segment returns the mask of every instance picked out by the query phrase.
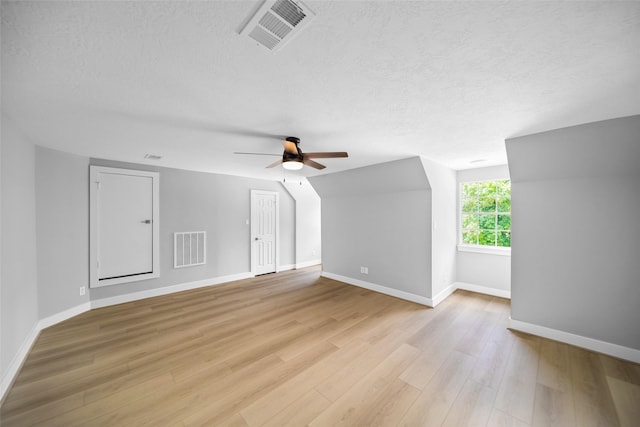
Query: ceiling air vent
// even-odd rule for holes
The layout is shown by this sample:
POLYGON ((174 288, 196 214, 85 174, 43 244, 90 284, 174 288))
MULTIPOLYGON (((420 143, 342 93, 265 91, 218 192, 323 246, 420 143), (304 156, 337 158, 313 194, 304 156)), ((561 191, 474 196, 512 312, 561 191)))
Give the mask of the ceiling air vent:
POLYGON ((262 4, 244 27, 240 34, 247 35, 263 46, 272 51, 277 51, 303 29, 315 15, 312 11, 299 1, 291 0, 266 0, 262 4))

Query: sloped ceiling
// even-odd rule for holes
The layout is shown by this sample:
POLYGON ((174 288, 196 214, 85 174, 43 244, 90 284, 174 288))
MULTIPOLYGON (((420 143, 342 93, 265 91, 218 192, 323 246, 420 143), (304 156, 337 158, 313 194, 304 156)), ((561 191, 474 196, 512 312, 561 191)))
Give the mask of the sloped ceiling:
MULTIPOLYGON (((510 170, 510 178, 512 182, 522 182, 544 180, 553 180, 618 176, 640 177, 640 115, 596 122, 514 138, 506 141, 510 170)), ((592 201, 599 204, 597 197, 592 201)), ((615 188, 610 189, 615 192, 615 188)))
POLYGON ((457 169, 506 163, 505 138, 577 124, 640 113, 640 2, 497 2, 305 1, 317 15, 310 25, 279 52, 273 54, 238 32, 259 2, 231 1, 170 1, 2 2, 2 111, 37 144, 82 155, 140 163, 274 179, 282 178, 282 169, 263 168, 277 158, 234 155, 234 151, 281 154, 282 148, 273 136, 300 136, 304 151, 349 151, 349 159, 327 159, 325 172, 304 168, 305 177, 419 155, 457 169), (143 158, 148 153, 164 156, 154 163, 143 158))
POLYGON ((333 197, 345 197, 363 195, 425 190, 430 190, 431 186, 422 163, 419 157, 412 157, 373 165, 366 167, 352 169, 330 174, 323 176, 311 177, 309 180, 315 190, 322 199, 333 197))

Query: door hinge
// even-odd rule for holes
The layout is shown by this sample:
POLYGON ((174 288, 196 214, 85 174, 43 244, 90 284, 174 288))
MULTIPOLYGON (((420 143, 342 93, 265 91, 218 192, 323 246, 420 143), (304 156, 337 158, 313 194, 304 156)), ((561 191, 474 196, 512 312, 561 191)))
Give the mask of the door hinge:
POLYGON ((98 191, 101 187, 101 182, 99 181, 94 182, 96 183, 98 191))

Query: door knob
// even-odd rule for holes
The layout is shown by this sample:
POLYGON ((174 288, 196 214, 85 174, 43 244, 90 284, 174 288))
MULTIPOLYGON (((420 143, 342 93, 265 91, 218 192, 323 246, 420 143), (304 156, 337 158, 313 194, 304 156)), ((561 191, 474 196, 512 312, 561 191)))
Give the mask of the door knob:
POLYGON ((259 240, 261 239, 257 237, 256 236, 254 240, 258 241, 259 240))
POLYGON ((148 220, 139 221, 142 223, 147 224, 151 224, 152 222, 152 220, 150 219, 146 219, 148 220))

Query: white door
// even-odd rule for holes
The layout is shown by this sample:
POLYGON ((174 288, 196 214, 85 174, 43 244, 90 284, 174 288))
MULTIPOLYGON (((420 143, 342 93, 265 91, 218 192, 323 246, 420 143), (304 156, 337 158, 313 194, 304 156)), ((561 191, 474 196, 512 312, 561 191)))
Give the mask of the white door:
POLYGON ((149 172, 96 167, 91 176, 95 187, 92 196, 92 233, 92 248, 95 254, 95 272, 92 279, 92 286, 101 286, 150 278, 159 276, 157 257, 157 174, 149 172))
POLYGON ((264 191, 252 190, 251 194, 252 202, 251 212, 252 220, 251 224, 252 236, 252 270, 253 274, 257 275, 276 272, 277 268, 277 253, 278 255, 277 240, 278 208, 278 193, 264 191))

